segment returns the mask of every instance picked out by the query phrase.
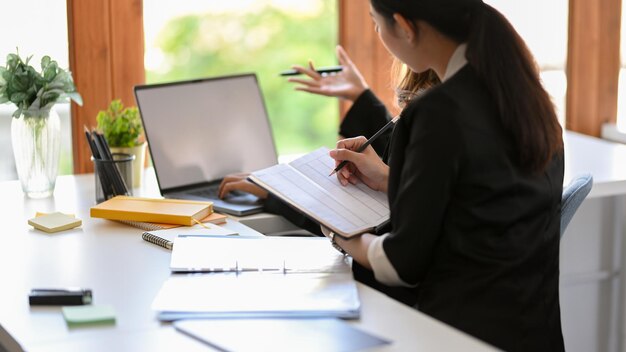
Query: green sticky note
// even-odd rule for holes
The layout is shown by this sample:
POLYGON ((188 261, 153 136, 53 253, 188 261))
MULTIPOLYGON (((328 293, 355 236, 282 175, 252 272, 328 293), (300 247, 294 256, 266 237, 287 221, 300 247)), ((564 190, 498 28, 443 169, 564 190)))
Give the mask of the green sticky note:
POLYGON ((115 322, 115 313, 112 306, 104 305, 97 306, 95 305, 87 305, 83 306, 71 306, 63 307, 62 309, 64 317, 68 325, 100 324, 111 324, 115 322))

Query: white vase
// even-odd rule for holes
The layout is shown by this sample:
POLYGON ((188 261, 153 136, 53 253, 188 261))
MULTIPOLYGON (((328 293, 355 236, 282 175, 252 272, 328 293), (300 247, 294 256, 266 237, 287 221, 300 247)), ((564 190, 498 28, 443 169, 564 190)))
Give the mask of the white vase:
POLYGON ((142 183, 145 161, 146 149, 147 143, 145 142, 140 145, 133 147, 112 147, 110 148, 113 153, 121 153, 133 155, 136 157, 133 161, 133 188, 140 188, 142 183))
POLYGON ((58 169, 60 150, 60 118, 54 109, 33 112, 29 111, 12 120, 11 128, 12 144, 17 172, 24 193, 31 198, 43 198, 51 196, 54 191, 58 169))

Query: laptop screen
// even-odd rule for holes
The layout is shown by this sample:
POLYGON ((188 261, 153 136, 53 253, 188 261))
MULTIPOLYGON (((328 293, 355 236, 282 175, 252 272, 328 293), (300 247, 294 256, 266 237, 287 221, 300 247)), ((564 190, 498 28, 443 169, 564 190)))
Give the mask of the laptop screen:
POLYGON ((228 174, 238 172, 249 172, 268 167, 277 163, 276 151, 264 103, 255 74, 242 75, 163 84, 138 86, 134 90, 142 118, 146 136, 161 191, 217 180, 228 174))

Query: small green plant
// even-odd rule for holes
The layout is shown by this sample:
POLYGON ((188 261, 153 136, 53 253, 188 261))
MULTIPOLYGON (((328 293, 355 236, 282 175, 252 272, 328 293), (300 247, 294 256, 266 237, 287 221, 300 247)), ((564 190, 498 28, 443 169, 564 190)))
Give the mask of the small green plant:
POLYGON ((48 56, 44 56, 41 60, 41 72, 37 72, 35 68, 29 64, 32 56, 23 61, 18 53, 7 55, 6 67, 0 67, 0 104, 7 103, 14 103, 17 108, 12 117, 19 118, 23 113, 25 117, 43 116, 42 112, 48 110, 56 103, 70 99, 82 106, 82 99, 76 89, 70 72, 59 67, 57 63, 48 56))
POLYGON ((97 127, 104 135, 108 143, 112 147, 132 147, 140 145, 139 138, 143 130, 139 113, 136 107, 124 107, 121 100, 113 100, 107 110, 99 112, 97 116, 97 127))

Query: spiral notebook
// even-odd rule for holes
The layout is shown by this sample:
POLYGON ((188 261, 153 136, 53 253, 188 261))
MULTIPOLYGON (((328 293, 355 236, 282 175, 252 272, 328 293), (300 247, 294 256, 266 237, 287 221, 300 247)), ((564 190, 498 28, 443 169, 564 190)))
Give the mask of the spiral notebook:
POLYGON ((234 236, 239 234, 237 232, 214 224, 204 224, 205 227, 198 225, 191 227, 176 228, 150 231, 144 232, 142 235, 142 239, 153 244, 160 246, 167 249, 172 250, 176 238, 180 235, 204 236, 211 237, 234 236))
MULTIPOLYGON (((170 229, 184 226, 185 225, 171 224, 161 223, 143 222, 135 221, 119 220, 117 221, 146 231, 154 231, 159 230, 170 229)), ((217 224, 217 225, 226 223, 228 216, 226 215, 215 213, 213 213, 199 221, 203 223, 208 223, 217 224)))

